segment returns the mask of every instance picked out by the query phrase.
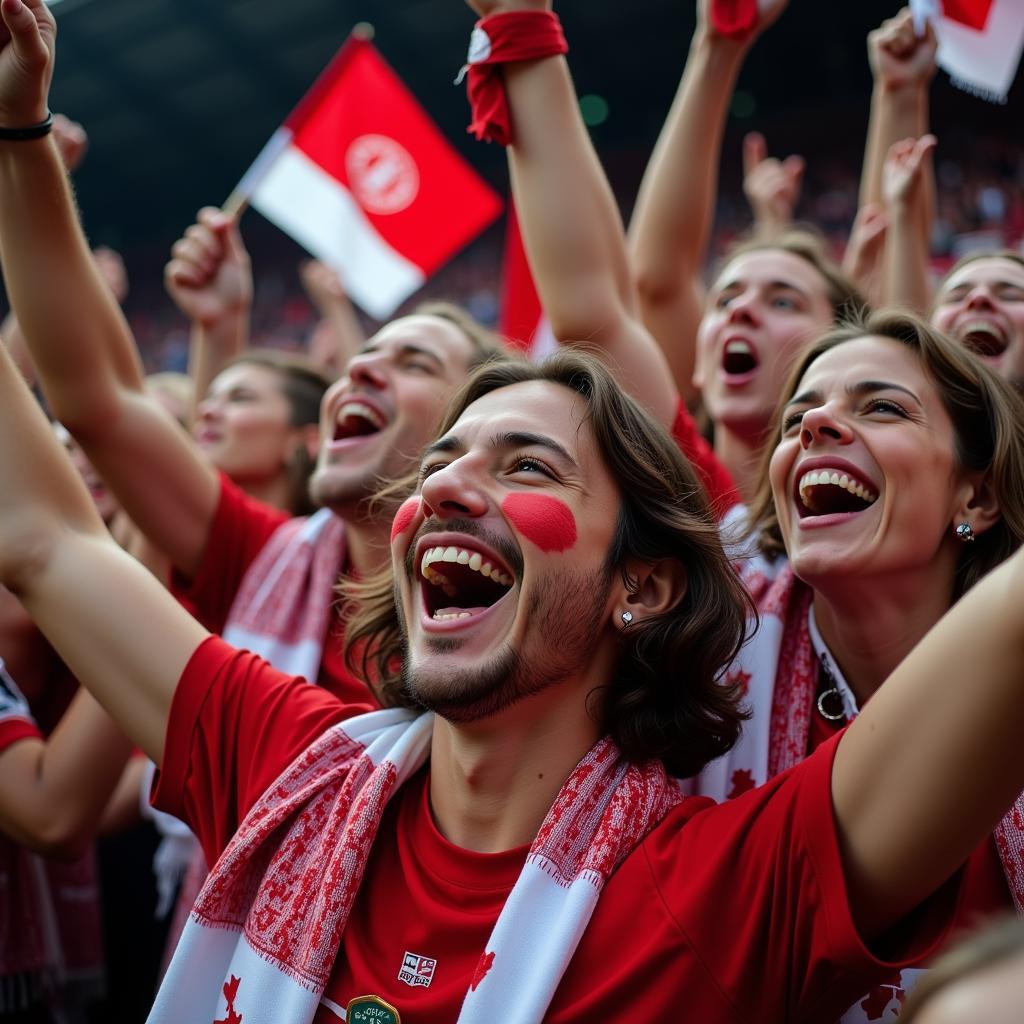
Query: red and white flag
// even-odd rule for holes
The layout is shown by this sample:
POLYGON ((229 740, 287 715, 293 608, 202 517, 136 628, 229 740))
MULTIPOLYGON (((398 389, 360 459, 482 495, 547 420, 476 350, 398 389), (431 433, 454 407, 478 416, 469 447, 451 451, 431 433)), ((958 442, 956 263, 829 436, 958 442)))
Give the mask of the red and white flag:
POLYGON ((384 319, 437 269, 498 216, 503 206, 499 197, 457 153, 404 84, 368 40, 352 36, 263 149, 232 196, 242 198, 323 261, 339 270, 350 297, 374 318, 384 319))
POLYGON ((933 21, 938 41, 937 62, 950 76, 954 84, 967 91, 994 102, 1005 103, 1019 66, 1024 45, 1024 0, 911 0, 911 8, 920 32, 926 19, 933 21))
POLYGON ((499 332, 515 346, 521 349, 533 360, 539 361, 558 350, 558 344, 551 331, 549 322, 542 309, 523 244, 514 204, 510 198, 507 207, 506 227, 500 295, 499 332))

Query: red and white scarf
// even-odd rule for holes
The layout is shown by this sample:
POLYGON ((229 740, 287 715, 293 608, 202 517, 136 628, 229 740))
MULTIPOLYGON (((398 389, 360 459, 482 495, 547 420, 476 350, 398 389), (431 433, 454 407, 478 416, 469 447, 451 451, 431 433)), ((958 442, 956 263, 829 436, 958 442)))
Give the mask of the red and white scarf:
POLYGON ((318 677, 335 589, 346 554, 344 521, 329 509, 322 509, 311 517, 292 519, 277 529, 249 567, 229 612, 222 638, 231 645, 257 653, 281 671, 315 682, 318 677))
MULTIPOLYGON (((211 872, 189 920, 150 1017, 150 1024, 204 1024, 225 1016, 227 999, 234 1019, 250 1024, 301 1024, 312 1020, 333 969, 387 800, 428 760, 434 716, 390 709, 359 716, 333 728, 303 752, 254 805, 211 872)), ((685 797, 658 762, 640 766, 627 763, 609 738, 596 744, 568 778, 545 819, 484 949, 458 1017, 459 1024, 537 1024, 542 1018, 585 929, 608 876, 662 818, 685 797)))
MULTIPOLYGON (((322 509, 309 518, 293 518, 276 529, 247 570, 226 620, 223 638, 233 646, 255 652, 284 673, 300 676, 313 683, 317 682, 336 587, 346 556, 344 521, 328 509, 322 509)), ((164 836, 153 863, 159 892, 170 894, 180 885, 167 941, 167 956, 174 948, 208 869, 197 839, 182 835, 173 818, 149 808, 151 773, 143 781, 142 799, 146 814, 164 836)))
MULTIPOLYGON (((828 657, 830 671, 841 694, 850 721, 858 712, 856 701, 815 627, 812 606, 813 590, 795 577, 785 558, 770 562, 756 555, 742 564, 742 575, 758 607, 761 621, 757 632, 747 643, 725 677, 743 687, 752 716, 744 725, 741 738, 730 752, 710 764, 693 781, 692 791, 724 801, 760 785, 803 760, 807 755, 811 716, 814 712, 821 660, 828 657)), ((994 837, 1017 913, 1024 913, 1024 793, 995 829, 994 837)), ((870 1020, 895 1020, 895 1016, 882 1014, 887 1000, 893 1013, 898 1009, 897 995, 909 990, 920 971, 906 970, 885 987, 877 1013, 867 1014, 867 1003, 880 1000, 877 991, 842 1016, 843 1024, 865 1024, 870 1020)))

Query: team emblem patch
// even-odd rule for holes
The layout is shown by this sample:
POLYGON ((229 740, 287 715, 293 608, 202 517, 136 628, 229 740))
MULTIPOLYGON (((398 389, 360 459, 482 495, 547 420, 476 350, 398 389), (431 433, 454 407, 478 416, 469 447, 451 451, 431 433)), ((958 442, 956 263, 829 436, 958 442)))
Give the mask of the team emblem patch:
POLYGON ((411 154, 395 140, 381 134, 366 134, 353 140, 346 153, 345 162, 350 187, 362 207, 372 214, 385 215, 398 213, 410 206, 418 195, 420 184, 419 170, 411 154))
POLYGON ((413 987, 427 987, 431 984, 437 964, 437 960, 406 952, 403 959, 403 963, 398 975, 399 980, 413 987))

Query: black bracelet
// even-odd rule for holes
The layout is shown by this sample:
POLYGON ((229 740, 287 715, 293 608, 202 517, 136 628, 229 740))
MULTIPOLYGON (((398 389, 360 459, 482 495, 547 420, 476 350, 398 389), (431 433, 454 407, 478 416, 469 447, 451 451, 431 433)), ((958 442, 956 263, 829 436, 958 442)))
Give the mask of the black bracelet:
POLYGON ((51 132, 53 121, 53 114, 48 112, 46 119, 34 125, 22 128, 10 128, 0 127, 0 141, 28 141, 43 137, 51 132))

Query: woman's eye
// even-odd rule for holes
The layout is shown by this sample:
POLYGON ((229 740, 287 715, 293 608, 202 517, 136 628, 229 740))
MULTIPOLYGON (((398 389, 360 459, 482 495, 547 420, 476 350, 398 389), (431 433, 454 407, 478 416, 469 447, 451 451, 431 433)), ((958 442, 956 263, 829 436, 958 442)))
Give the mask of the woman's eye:
POLYGON ((421 467, 419 478, 421 482, 430 476, 435 472, 443 468, 449 464, 447 463, 435 463, 421 467))
POLYGON ((788 413, 783 419, 782 425, 782 429, 784 433, 788 432, 800 424, 803 416, 803 411, 788 413))
POLYGON ((772 301, 773 308, 784 310, 795 310, 797 307, 796 301, 791 298, 783 296, 778 296, 772 301))
POLYGON ((536 459, 528 457, 519 457, 514 462, 512 467, 514 472, 540 473, 547 476, 552 476, 551 472, 545 464, 536 459))
POLYGON ((874 412, 880 412, 893 414, 904 417, 907 415, 906 410, 900 405, 893 400, 879 398, 871 400, 867 406, 868 410, 874 412))

